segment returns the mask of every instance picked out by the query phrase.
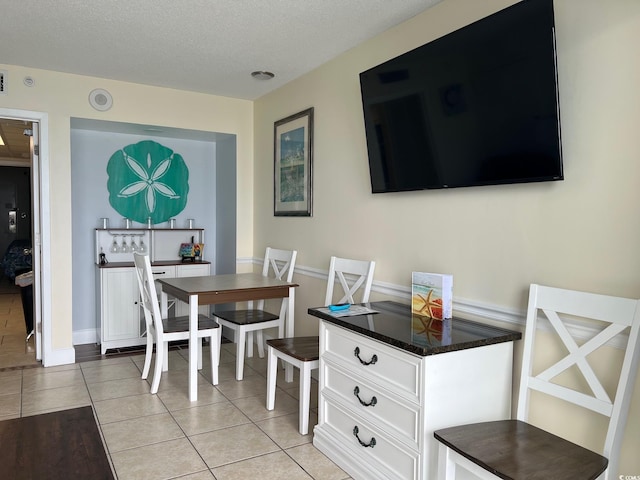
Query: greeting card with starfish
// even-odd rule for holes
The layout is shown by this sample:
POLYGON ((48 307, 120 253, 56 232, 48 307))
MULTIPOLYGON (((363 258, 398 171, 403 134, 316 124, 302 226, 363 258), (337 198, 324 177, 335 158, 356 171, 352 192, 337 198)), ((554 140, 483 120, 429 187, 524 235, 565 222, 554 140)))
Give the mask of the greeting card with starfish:
POLYGON ((447 319, 452 317, 452 301, 453 279, 453 275, 419 272, 412 272, 412 313, 418 315, 438 320, 447 319))

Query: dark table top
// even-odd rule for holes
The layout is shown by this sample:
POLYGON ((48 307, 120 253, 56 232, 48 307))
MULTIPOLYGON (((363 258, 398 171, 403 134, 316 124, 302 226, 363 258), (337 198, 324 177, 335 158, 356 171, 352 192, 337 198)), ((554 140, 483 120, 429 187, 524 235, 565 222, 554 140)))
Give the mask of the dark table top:
POLYGON ((238 302, 254 300, 280 298, 289 297, 289 289, 299 285, 256 273, 237 273, 235 274, 227 274, 200 276, 172 278, 162 278, 156 279, 166 293, 188 303, 190 295, 198 295, 198 301, 200 305, 238 302))
POLYGON ((411 314, 410 305, 391 301, 383 301, 361 304, 378 312, 378 314, 336 317, 318 307, 308 309, 308 313, 331 323, 417 355, 424 356, 517 340, 521 339, 521 333, 465 319, 457 318, 442 320, 435 320, 427 317, 411 314))

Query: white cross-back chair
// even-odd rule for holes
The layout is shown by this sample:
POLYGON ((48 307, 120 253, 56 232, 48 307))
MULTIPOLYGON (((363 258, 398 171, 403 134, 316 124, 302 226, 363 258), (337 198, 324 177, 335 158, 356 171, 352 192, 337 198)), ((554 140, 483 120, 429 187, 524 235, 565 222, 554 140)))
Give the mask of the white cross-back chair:
MULTIPOLYGON (((245 346, 247 346, 247 357, 253 357, 253 332, 255 331, 257 337, 256 341, 260 358, 264 358, 264 348, 263 329, 278 327, 278 337, 284 336, 284 324, 287 312, 288 298, 282 298, 279 315, 264 310, 264 300, 256 301, 256 308, 253 308, 253 302, 249 302, 248 309, 239 309, 219 311, 213 313, 220 324, 234 331, 234 341, 236 345, 236 380, 243 380, 245 346)), ((273 278, 290 282, 292 281, 297 254, 297 250, 283 250, 267 247, 263 265, 262 275, 268 277, 271 271, 273 278)))
MULTIPOLYGON (((134 253, 135 270, 141 297, 141 301, 147 329, 147 341, 145 359, 142 375, 143 380, 147 378, 151 364, 154 342, 156 346, 156 359, 151 389, 151 393, 157 393, 162 372, 168 370, 168 352, 169 342, 189 339, 189 316, 161 318, 161 311, 149 256, 138 253, 134 253)), ((218 369, 221 335, 221 330, 215 321, 203 315, 199 315, 198 322, 198 368, 202 368, 202 342, 204 338, 209 338, 211 365, 212 385, 218 385, 218 369)))
MULTIPOLYGON (((277 363, 279 359, 300 369, 299 392, 299 432, 303 435, 308 434, 311 382, 311 370, 319 368, 319 336, 306 337, 280 338, 267 341, 268 353, 267 380, 267 410, 273 410, 275 406, 275 398, 277 374, 277 363)), ((364 261, 341 258, 331 257, 325 300, 325 305, 337 303, 351 303, 368 302, 371 290, 375 265, 375 261, 364 261), (336 281, 341 285, 343 292, 338 294, 334 302, 334 288, 336 281)), ((293 382, 293 373, 291 369, 286 369, 285 382, 293 382)))
POLYGON ((522 370, 516 419, 452 427, 436 431, 434 435, 439 442, 438 479, 454 479, 458 465, 482 479, 556 479, 571 480, 602 479, 611 480, 618 478, 618 464, 622 440, 638 365, 638 342, 640 327, 640 301, 636 300, 547 287, 533 284, 530 289, 524 341, 522 370), (596 453, 528 423, 531 391, 536 391, 604 416, 608 422, 602 451, 596 453), (624 344, 624 357, 619 372, 608 371, 606 375, 616 375, 617 386, 611 397, 594 371, 589 355, 616 339, 624 344), (550 331, 558 337, 567 354, 554 364, 534 373, 535 338, 538 331, 539 318, 547 317, 550 331), (571 332, 576 331, 569 326, 577 318, 594 320, 602 329, 589 340, 577 342, 571 332), (588 388, 566 386, 567 382, 560 382, 556 377, 568 370, 572 373, 580 372, 588 388))

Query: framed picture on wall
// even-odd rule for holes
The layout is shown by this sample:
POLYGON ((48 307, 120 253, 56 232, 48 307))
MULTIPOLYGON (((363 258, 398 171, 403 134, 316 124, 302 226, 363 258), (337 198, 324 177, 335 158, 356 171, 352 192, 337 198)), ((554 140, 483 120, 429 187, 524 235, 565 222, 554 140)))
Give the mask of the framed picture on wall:
POLYGON ((274 122, 274 216, 312 216, 312 168, 313 146, 313 107, 274 122))

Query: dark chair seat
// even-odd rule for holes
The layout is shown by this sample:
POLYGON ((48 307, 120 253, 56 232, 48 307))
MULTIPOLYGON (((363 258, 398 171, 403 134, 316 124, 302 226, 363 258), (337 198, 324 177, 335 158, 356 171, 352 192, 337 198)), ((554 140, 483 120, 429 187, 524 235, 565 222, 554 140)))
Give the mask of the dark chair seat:
POLYGON ((502 479, 527 480, 547 480, 552 479, 575 480, 587 480, 596 479, 606 468, 608 464, 607 458, 524 422, 517 420, 506 420, 457 426, 434 431, 435 438, 461 455, 502 479))
POLYGON ((310 336, 308 337, 300 337, 284 338, 267 340, 266 344, 292 357, 305 362, 317 360, 319 359, 319 336, 310 336))
MULTIPOLYGON (((264 358, 264 340, 263 331, 267 329, 277 329, 277 337, 283 337, 285 332, 285 320, 294 312, 288 312, 289 299, 285 297, 280 300, 279 314, 275 314, 265 311, 265 299, 248 299, 246 306, 242 305, 245 309, 237 309, 238 303, 235 309, 225 310, 226 306, 220 305, 220 310, 214 309, 213 314, 224 329, 233 331, 233 340, 236 344, 236 380, 243 380, 245 347, 247 347, 247 357, 253 357, 253 338, 255 332, 259 358, 264 358)), ((284 250, 267 247, 265 253, 262 272, 262 276, 269 277, 288 282, 292 282, 297 254, 297 250, 284 250)))
MULTIPOLYGON (((163 328, 165 333, 182 332, 189 331, 189 316, 182 316, 180 317, 171 317, 167 319, 163 319, 163 328)), ((198 315, 198 329, 203 330, 219 328, 219 325, 213 320, 203 315, 198 315)))
POLYGON ((245 325, 265 322, 268 321, 277 320, 280 316, 261 310, 254 309, 250 310, 236 310, 220 311, 222 312, 215 311, 214 314, 217 317, 239 325, 245 325))
MULTIPOLYGON (((299 431, 302 436, 308 434, 311 384, 311 371, 319 368, 319 336, 309 336, 272 339, 267 341, 268 351, 267 374, 267 410, 273 410, 275 406, 275 398, 277 378, 277 362, 279 358, 286 364, 292 365, 300 369, 299 394, 299 431)), ((344 295, 340 294, 336 303, 356 303, 354 296, 361 296, 361 302, 368 302, 372 285, 375 262, 355 260, 331 256, 325 300, 325 306, 334 303, 334 288, 337 278, 344 295)), ((290 368, 285 373, 285 382, 293 382, 293 372, 290 368)))

